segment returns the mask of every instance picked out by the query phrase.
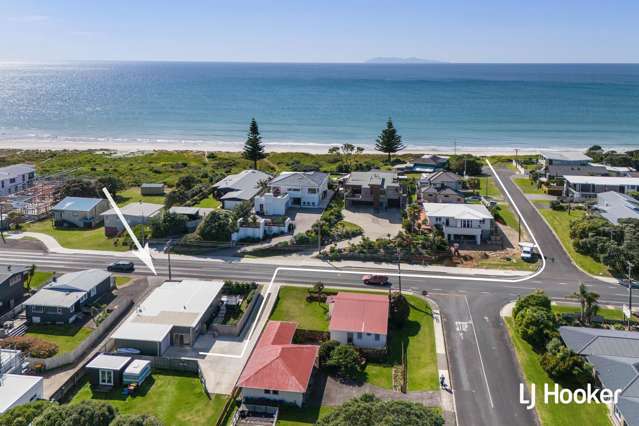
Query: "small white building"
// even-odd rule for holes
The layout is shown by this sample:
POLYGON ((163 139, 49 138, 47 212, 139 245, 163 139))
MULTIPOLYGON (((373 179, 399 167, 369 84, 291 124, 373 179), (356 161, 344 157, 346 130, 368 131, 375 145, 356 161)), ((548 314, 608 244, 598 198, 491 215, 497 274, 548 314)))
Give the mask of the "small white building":
POLYGON ((439 228, 444 234, 448 241, 461 241, 469 239, 473 239, 478 245, 491 234, 494 224, 494 218, 488 209, 483 204, 460 204, 438 203, 423 203, 423 207, 428 225, 439 228))
POLYGON ((42 377, 26 375, 12 374, 5 374, 0 377, 0 413, 3 413, 12 408, 43 398, 44 388, 44 383, 42 377))
POLYGON ((52 208, 54 224, 57 227, 65 227, 92 228, 102 223, 104 219, 101 214, 109 209, 109 205, 107 199, 97 198, 71 197, 66 197, 52 208))
POLYGON ((234 232, 231 237, 232 241, 238 241, 246 239, 254 239, 261 240, 268 236, 271 236, 285 234, 289 232, 291 222, 290 218, 281 215, 280 220, 275 220, 275 218, 266 218, 256 217, 255 222, 239 219, 237 223, 238 227, 238 231, 234 232))
POLYGON ((257 214, 268 216, 285 215, 288 207, 291 203, 291 198, 288 193, 280 194, 279 189, 274 192, 269 192, 255 197, 254 202, 254 208, 257 214))
MULTIPOLYGON (((288 194, 287 203, 287 207, 319 208, 328 195, 328 189, 329 175, 325 173, 313 171, 314 172, 283 172, 269 183, 269 191, 273 196, 270 201, 275 204, 271 205, 264 205, 262 209, 264 215, 279 214, 270 210, 271 207, 280 206, 276 207, 281 211, 281 206, 282 200, 275 199, 288 194)), ((256 204, 256 211, 260 211, 260 206, 256 204)))
POLYGON ((16 164, 11 166, 0 167, 0 196, 5 196, 25 189, 32 185, 36 175, 34 166, 26 164, 16 164))
POLYGON ((345 344, 351 344, 358 347, 373 349, 381 349, 386 346, 388 331, 389 308, 390 304, 388 295, 379 295, 356 293, 340 292, 328 301, 331 320, 329 325, 330 339, 345 344))
MULTIPOLYGON (((135 225, 144 224, 150 224, 152 219, 159 215, 163 207, 161 204, 143 203, 136 203, 134 202, 120 208, 122 214, 132 229, 135 225)), ((114 209, 110 209, 100 214, 104 217, 105 235, 108 237, 116 236, 125 229, 114 209)))

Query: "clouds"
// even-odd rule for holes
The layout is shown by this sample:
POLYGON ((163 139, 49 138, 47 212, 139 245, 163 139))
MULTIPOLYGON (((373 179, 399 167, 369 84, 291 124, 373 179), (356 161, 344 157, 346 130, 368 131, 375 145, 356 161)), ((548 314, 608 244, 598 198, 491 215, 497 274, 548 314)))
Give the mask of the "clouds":
POLYGON ((45 22, 49 20, 49 16, 45 15, 24 15, 22 16, 16 16, 8 17, 7 20, 11 22, 20 23, 34 23, 45 22))

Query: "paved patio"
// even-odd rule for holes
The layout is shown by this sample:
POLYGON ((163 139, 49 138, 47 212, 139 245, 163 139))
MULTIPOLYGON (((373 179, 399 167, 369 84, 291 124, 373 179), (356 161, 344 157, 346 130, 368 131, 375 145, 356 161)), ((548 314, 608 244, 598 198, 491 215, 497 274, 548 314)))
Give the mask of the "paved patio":
POLYGON ((372 239, 383 238, 387 237, 388 235, 395 236, 401 229, 402 220, 401 215, 401 210, 398 208, 392 208, 385 210, 376 211, 371 207, 358 206, 343 210, 344 220, 358 225, 364 229, 364 235, 372 239))

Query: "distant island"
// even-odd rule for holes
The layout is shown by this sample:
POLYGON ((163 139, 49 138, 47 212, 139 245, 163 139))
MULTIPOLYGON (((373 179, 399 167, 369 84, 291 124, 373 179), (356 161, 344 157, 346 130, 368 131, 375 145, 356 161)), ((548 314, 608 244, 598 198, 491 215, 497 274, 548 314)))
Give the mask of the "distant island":
POLYGON ((400 57, 377 57, 366 60, 365 63, 383 63, 402 64, 425 63, 427 64, 444 63, 446 62, 436 60, 413 57, 402 58, 400 57))

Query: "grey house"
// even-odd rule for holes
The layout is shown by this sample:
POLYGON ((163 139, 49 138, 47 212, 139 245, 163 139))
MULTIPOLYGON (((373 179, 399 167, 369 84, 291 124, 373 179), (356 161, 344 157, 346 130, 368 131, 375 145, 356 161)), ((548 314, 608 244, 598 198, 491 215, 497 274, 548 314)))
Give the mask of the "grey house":
POLYGON ((585 356, 594 368, 596 376, 604 387, 612 391, 621 390, 617 403, 608 405, 610 416, 616 425, 633 426, 639 426, 639 372, 637 368, 639 361, 639 333, 613 330, 563 326, 559 331, 566 346, 579 355, 585 356))
POLYGON ((345 189, 344 194, 347 208, 357 205, 369 205, 376 209, 385 209, 391 207, 403 207, 406 198, 402 191, 402 188, 397 173, 393 172, 385 172, 378 170, 372 170, 368 172, 352 172, 344 184, 345 189))
POLYGON ((106 199, 98 198, 70 197, 66 197, 52 208, 54 226, 59 227, 63 227, 92 228, 97 226, 103 222, 102 213, 109 209, 109 204, 106 199))
POLYGON ((27 320, 32 323, 68 324, 73 322, 82 311, 83 307, 91 305, 115 286, 114 279, 111 273, 96 268, 82 271, 65 274, 43 287, 35 294, 24 302, 26 309, 27 320))
POLYGON ((237 174, 230 175, 221 180, 213 185, 217 198, 221 200, 225 209, 232 209, 243 202, 251 202, 262 190, 260 182, 269 180, 273 177, 259 170, 245 170, 237 174))
POLYGON ((636 199, 628 195, 612 191, 597 194, 597 204, 592 207, 598 211, 603 218, 614 224, 618 224, 620 219, 639 219, 639 200, 636 199))
POLYGON ((114 388, 123 385, 123 377, 124 371, 127 366, 132 361, 132 357, 103 354, 99 354, 85 366, 85 370, 88 380, 92 387, 107 388, 114 388))
POLYGON ((21 266, 5 265, 0 265, 0 314, 3 314, 19 304, 23 297, 24 293, 24 284, 27 278, 28 274, 30 268, 21 266))
POLYGON ((455 173, 447 171, 439 171, 432 173, 423 173, 421 176, 419 181, 420 187, 433 186, 439 188, 446 187, 451 188, 458 191, 463 189, 463 177, 455 173))

